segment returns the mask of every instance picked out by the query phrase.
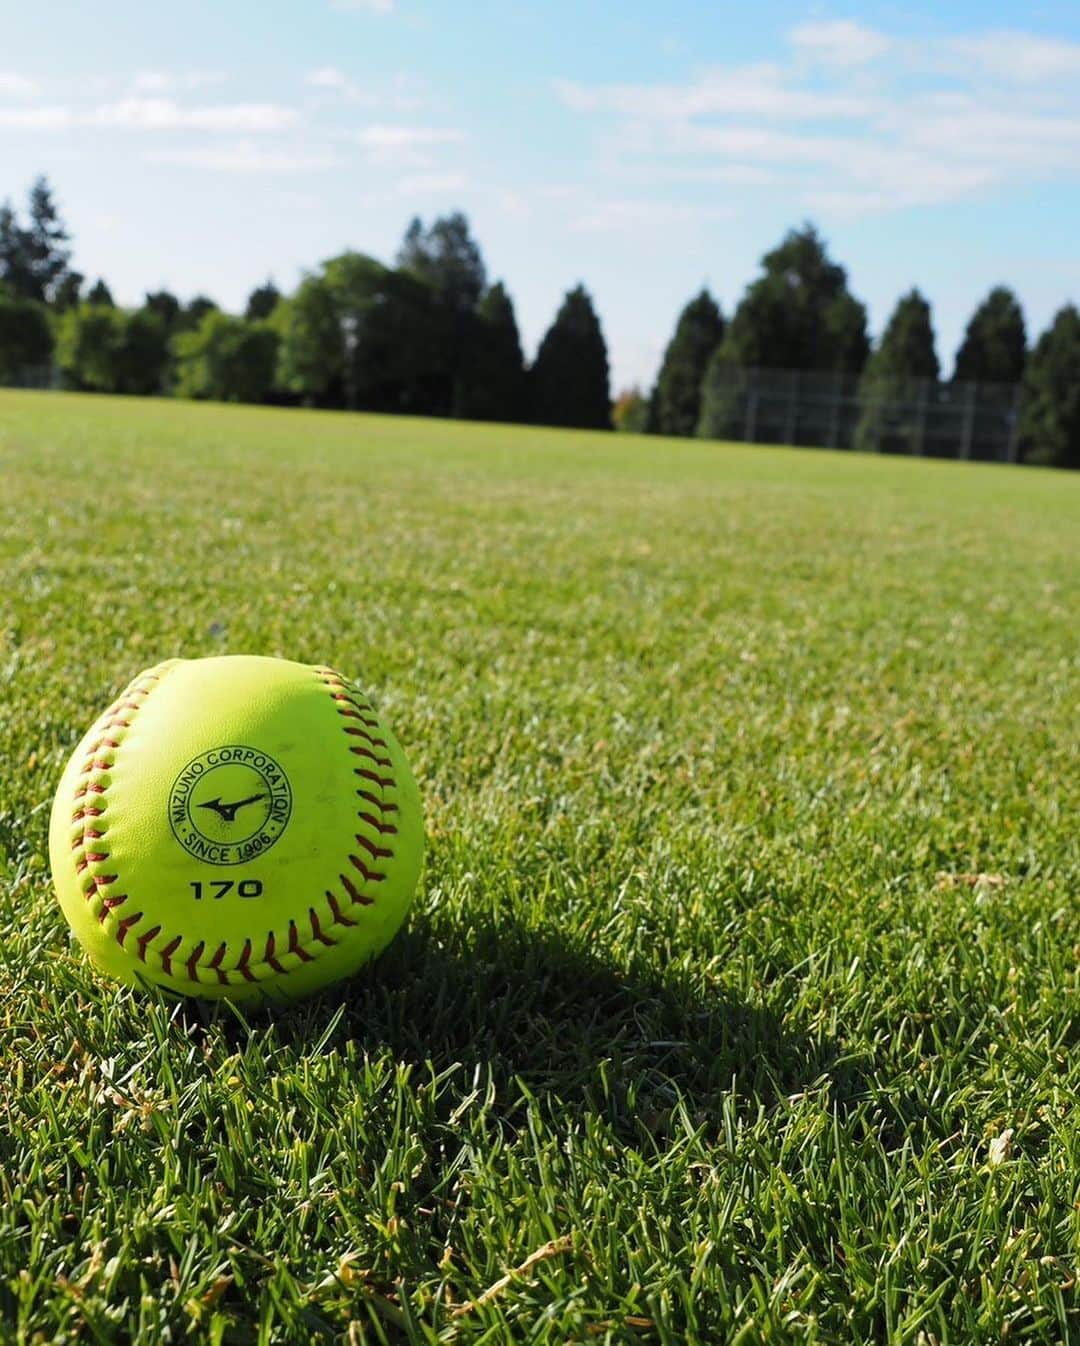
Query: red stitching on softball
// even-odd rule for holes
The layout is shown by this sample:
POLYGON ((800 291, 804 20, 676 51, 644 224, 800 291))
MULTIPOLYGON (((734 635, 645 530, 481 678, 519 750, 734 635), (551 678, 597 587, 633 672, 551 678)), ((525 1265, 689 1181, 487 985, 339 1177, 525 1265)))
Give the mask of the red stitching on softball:
POLYGON ((351 854, 348 858, 353 867, 361 874, 366 882, 378 882, 384 880, 386 876, 385 873, 369 870, 363 860, 359 857, 351 854))
MULTIPOLYGON (((336 896, 328 889, 325 894, 334 917, 334 923, 354 928, 358 923, 349 919, 342 915, 336 896)), ((343 884, 348 891, 350 886, 346 876, 340 876, 343 884)), ((371 900, 357 896, 354 900, 363 903, 370 904, 371 900)))
POLYGON ((285 970, 275 956, 276 950, 276 943, 274 933, 270 932, 267 938, 266 947, 263 961, 267 963, 276 971, 283 974, 285 970))
POLYGON ((289 952, 296 955, 303 962, 308 962, 312 961, 312 955, 305 950, 300 944, 299 937, 299 932, 294 920, 290 920, 289 925, 289 952))
POLYGON ((177 935, 171 942, 162 949, 159 953, 163 969, 166 975, 172 975, 171 959, 172 955, 176 950, 182 941, 182 936, 177 935))
POLYGON ((362 811, 357 814, 359 819, 378 831, 384 835, 396 835, 398 831, 396 827, 390 824, 379 821, 372 816, 362 811))
POLYGON ((252 951, 252 943, 250 938, 245 940, 241 955, 238 961, 236 970, 248 981, 255 981, 256 979, 248 966, 252 951))
MULTIPOLYGON (((355 885, 347 875, 341 874, 339 877, 342 886, 348 894, 352 901, 356 904, 365 906, 374 904, 374 899, 363 894, 355 885)), ((349 923, 344 921, 343 917, 343 923, 349 923)))
POLYGON ((311 923, 313 935, 316 940, 327 946, 333 946, 335 942, 331 939, 322 931, 319 919, 314 907, 309 907, 309 916, 311 923))
POLYGON ((394 782, 392 778, 386 780, 370 770, 366 768, 356 768, 353 773, 359 777, 375 782, 382 789, 393 788, 394 782))
POLYGON ((375 859, 392 858, 393 853, 392 850, 383 848, 377 846, 361 834, 357 834, 355 837, 356 842, 364 848, 375 859))
POLYGON ((390 759, 381 757, 374 753, 367 747, 353 746, 349 750, 352 754, 367 758, 379 766, 384 767, 392 767, 392 763, 390 759))
POLYGON ((227 985, 228 983, 226 974, 220 969, 220 964, 227 951, 227 945, 225 941, 222 941, 208 965, 208 967, 215 971, 219 980, 219 984, 227 985))
POLYGON ((146 950, 148 943, 160 933, 161 929, 160 924, 153 927, 139 937, 137 941, 138 951, 138 956, 141 961, 146 961, 146 950))
POLYGON ((198 960, 202 953, 205 947, 205 941, 200 940, 193 950, 185 965, 188 978, 191 981, 200 984, 197 974, 198 960))
POLYGON ((128 929, 139 922, 142 918, 143 913, 141 911, 119 921, 118 925, 116 938, 118 943, 123 946, 128 929))
POLYGON ((363 738, 367 742, 373 746, 381 747, 388 750, 390 745, 383 739, 377 738, 370 734, 366 730, 353 726, 347 725, 342 728, 346 735, 363 738))
POLYGON ((384 812, 398 812, 398 807, 397 803, 385 802, 375 795, 368 791, 359 788, 356 792, 357 796, 377 807, 384 812))

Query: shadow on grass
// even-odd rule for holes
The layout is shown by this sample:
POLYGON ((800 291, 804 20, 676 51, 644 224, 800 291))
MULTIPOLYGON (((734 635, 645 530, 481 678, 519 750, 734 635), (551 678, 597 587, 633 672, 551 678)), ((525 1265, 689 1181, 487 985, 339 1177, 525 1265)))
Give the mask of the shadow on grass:
MULTIPOLYGON (((835 1044, 790 1030, 768 1011, 731 998, 718 989, 707 993, 651 970, 617 969, 599 952, 552 929, 537 931, 501 921, 441 943, 423 924, 402 934, 371 969, 308 1003, 275 1013, 269 1032, 286 1049, 324 1039, 329 1047, 353 1038, 370 1052, 388 1048, 398 1060, 431 1065, 438 1073, 455 1065, 491 1075, 507 1120, 523 1099, 518 1080, 538 1099, 601 1111, 618 1127, 631 1121, 660 1124, 680 1099, 695 1121, 716 1116, 724 1096, 733 1093, 768 1106, 802 1089, 833 1067, 835 1044)), ((252 1031, 267 1032, 263 1015, 254 1016, 252 1031)))

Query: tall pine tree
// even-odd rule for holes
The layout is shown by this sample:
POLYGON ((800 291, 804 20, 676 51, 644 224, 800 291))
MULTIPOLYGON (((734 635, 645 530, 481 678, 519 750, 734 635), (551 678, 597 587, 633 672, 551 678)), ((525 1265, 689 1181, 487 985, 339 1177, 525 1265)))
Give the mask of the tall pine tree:
POLYGON ((70 254, 68 233, 62 221, 47 180, 40 176, 31 187, 28 199, 28 224, 22 226, 9 202, 0 207, 0 279, 16 297, 49 304, 58 294, 68 295, 64 282, 69 270, 70 254))
POLYGON ((482 296, 470 326, 470 336, 457 381, 454 414, 463 418, 512 422, 520 420, 525 416, 525 369, 519 333, 512 301, 501 281, 496 283, 482 296))
POLYGON ((708 362, 724 336, 724 322, 718 306, 707 290, 703 290, 682 309, 674 333, 665 351, 658 377, 650 400, 648 430, 664 435, 689 436, 695 433, 700 414, 702 381, 708 362))
POLYGON ((1080 469, 1080 311, 1068 304, 1057 313, 1050 327, 1041 336, 1032 351, 1026 370, 1020 428, 1021 456, 1025 462, 1080 469))
POLYGON ((960 381, 1018 383, 1023 375, 1027 349, 1026 328, 1020 303, 1012 291, 1004 287, 995 287, 977 309, 967 327, 964 339, 957 353, 953 379, 960 381))
POLYGON ((926 392, 925 381, 937 380, 939 371, 929 304, 916 288, 899 300, 879 343, 869 360, 859 386, 862 411, 856 434, 856 446, 863 449, 893 452, 923 452, 921 404, 926 392))
POLYGON ((763 275, 749 286, 730 323, 724 343, 724 359, 745 367, 762 367, 858 374, 869 353, 865 307, 849 293, 845 269, 830 259, 823 239, 811 223, 788 233, 780 245, 762 258, 763 275))
POLYGON ((602 429, 611 429, 611 406, 607 350, 601 327, 589 295, 580 283, 566 295, 555 319, 542 341, 529 376, 532 417, 537 424, 602 429))

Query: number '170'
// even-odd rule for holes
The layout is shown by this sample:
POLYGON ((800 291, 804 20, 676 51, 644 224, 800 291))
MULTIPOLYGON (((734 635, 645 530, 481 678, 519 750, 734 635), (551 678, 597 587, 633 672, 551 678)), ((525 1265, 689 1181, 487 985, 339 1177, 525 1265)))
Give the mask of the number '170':
POLYGON ((212 899, 222 899, 231 891, 235 890, 235 894, 242 898, 256 898, 262 895, 263 885, 261 881, 256 879, 243 879, 238 881, 230 880, 217 880, 206 883, 199 881, 192 881, 189 885, 196 900, 200 900, 206 897, 212 899))

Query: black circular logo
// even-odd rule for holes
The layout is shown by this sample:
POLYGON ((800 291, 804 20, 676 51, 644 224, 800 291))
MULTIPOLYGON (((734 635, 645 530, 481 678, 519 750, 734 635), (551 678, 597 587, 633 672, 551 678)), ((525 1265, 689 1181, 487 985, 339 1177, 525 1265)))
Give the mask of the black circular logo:
POLYGON ((214 865, 232 865, 251 860, 268 850, 284 831, 291 813, 292 795, 288 779, 279 764, 265 752, 243 745, 228 745, 209 750, 188 762, 172 784, 169 802, 169 820, 175 838, 193 857, 214 865))

